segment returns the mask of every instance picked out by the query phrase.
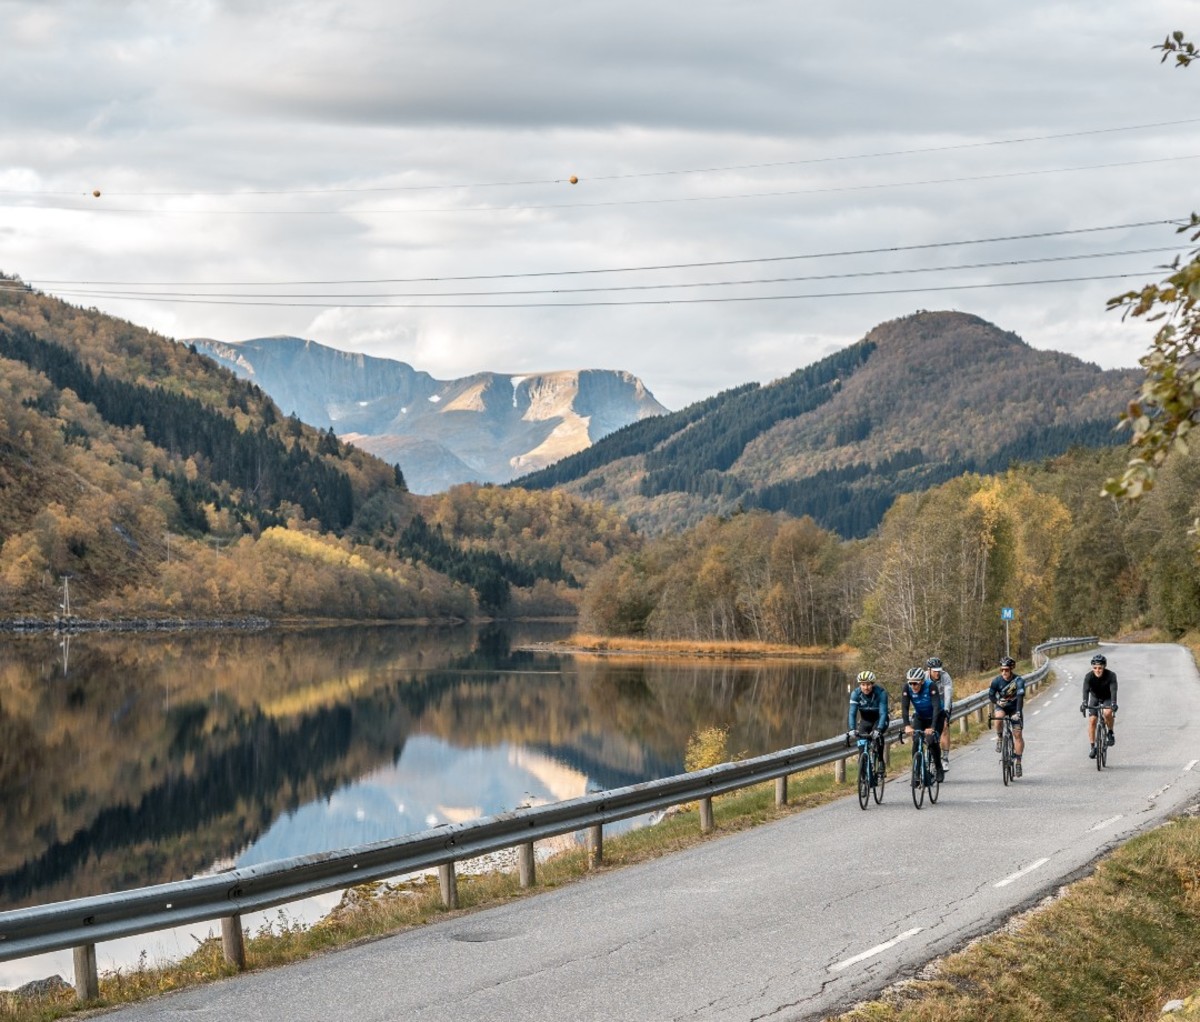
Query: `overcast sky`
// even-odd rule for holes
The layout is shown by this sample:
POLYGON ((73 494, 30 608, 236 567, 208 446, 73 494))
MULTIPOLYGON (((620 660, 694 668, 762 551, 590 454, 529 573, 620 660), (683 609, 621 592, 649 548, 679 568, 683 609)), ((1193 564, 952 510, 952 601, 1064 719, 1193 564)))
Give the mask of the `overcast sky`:
POLYGON ((1068 351, 1107 367, 1136 365, 1151 331, 1105 310, 1106 297, 1162 275, 1155 270, 1184 247, 1169 225, 1063 233, 1181 217, 1200 207, 1200 70, 1161 65, 1152 46, 1177 27, 1200 37, 1200 3, 1175 0, 800 2, 457 0, 228 0, 0 0, 0 268, 50 292, 176 336, 236 340, 281 333, 410 363, 437 376, 597 367, 631 370, 672 409, 749 380, 770 381, 859 339, 877 323, 925 308, 972 311, 1041 348, 1068 351), (1112 274, 1129 278, 930 290, 1112 274), (1048 237, 964 245, 944 244, 1030 234, 1048 237))

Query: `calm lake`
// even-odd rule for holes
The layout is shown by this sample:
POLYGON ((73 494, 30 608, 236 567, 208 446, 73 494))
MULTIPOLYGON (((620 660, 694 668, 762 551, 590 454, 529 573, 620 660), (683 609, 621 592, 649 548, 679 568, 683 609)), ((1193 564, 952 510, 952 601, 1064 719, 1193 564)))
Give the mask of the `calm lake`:
MULTIPOLYGON (((571 623, 525 623, 501 627, 349 627, 234 633, 4 637, 0 642, 0 910, 187 878, 209 870, 335 849, 682 772, 688 737, 713 724, 729 727, 731 752, 752 755, 828 737, 844 728, 847 676, 839 666, 818 663, 643 660, 521 651, 521 645, 566 637, 571 623)), ((12 969, 0 964, 0 987, 12 969)))

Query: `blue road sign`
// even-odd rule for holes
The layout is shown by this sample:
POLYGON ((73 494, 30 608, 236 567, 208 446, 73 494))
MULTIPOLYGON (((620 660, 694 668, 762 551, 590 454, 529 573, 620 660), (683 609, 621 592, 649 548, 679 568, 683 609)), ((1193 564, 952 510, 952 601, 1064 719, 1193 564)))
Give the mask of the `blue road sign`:
POLYGON ((1011 607, 1001 607, 1001 619, 1007 621, 1014 620, 1014 609, 1011 607))

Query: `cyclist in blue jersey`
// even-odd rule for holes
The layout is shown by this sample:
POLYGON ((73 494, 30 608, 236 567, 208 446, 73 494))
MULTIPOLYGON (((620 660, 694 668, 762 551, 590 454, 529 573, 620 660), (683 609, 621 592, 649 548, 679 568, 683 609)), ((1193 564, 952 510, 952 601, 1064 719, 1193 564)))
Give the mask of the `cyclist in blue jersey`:
POLYGON ((857 686, 850 696, 848 719, 849 732, 854 739, 868 737, 875 742, 881 763, 885 752, 883 736, 889 726, 889 703, 887 691, 877 683, 876 675, 867 669, 857 675, 857 686))
POLYGON ((1022 776, 1022 756, 1024 747, 1023 728, 1023 702, 1025 694, 1024 679, 1015 672, 1015 661, 1009 656, 1001 658, 999 675, 993 679, 989 687, 989 699, 992 709, 992 715, 996 719, 996 750, 1000 751, 1002 727, 999 718, 1007 716, 1011 719, 1013 734, 1014 772, 1017 777, 1022 776))
MULTIPOLYGON (((932 736, 931 748, 937 781, 944 781, 944 772, 939 741, 940 733, 945 725, 945 713, 938 684, 926 676, 923 668, 915 667, 907 671, 906 682, 901 699, 902 716, 906 734, 912 735, 917 729, 927 736, 932 736)), ((914 738, 914 755, 916 747, 914 738)))

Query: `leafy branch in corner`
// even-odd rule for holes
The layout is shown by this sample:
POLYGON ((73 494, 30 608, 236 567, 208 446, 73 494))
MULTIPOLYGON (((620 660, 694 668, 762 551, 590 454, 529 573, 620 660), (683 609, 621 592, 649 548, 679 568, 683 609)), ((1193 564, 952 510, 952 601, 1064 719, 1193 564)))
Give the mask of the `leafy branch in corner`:
MULTIPOLYGON (((1153 489, 1156 473, 1172 454, 1187 455, 1190 434, 1200 420, 1200 248, 1164 267, 1170 272, 1162 281, 1109 298, 1108 309, 1123 309, 1123 317, 1134 316, 1159 324, 1148 352, 1139 361, 1147 373, 1138 398, 1131 402, 1119 421, 1132 432, 1130 444, 1134 454, 1122 475, 1107 480, 1103 492, 1130 501, 1153 489)), ((1186 66, 1199 57, 1195 46, 1176 30, 1157 49, 1164 50, 1163 62, 1174 54, 1177 66, 1186 66)), ((1193 212, 1188 221, 1179 225, 1176 233, 1189 234, 1191 243, 1200 240, 1200 216, 1193 212)))

